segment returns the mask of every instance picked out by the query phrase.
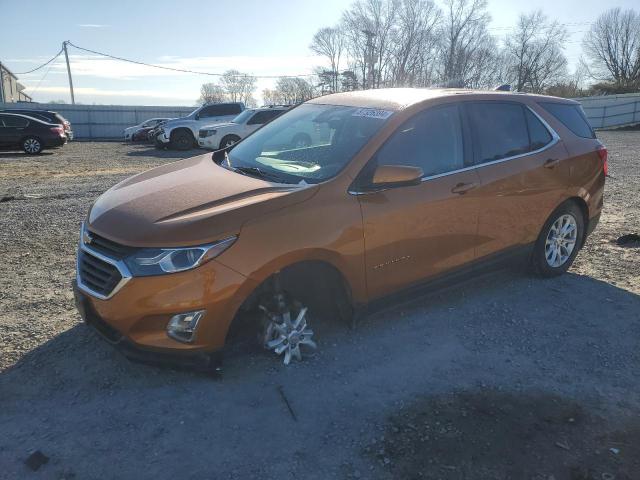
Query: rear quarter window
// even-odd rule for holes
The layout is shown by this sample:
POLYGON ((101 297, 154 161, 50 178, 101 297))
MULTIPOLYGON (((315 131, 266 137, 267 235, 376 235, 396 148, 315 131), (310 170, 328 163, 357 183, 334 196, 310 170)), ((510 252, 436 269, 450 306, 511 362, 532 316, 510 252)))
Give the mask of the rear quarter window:
POLYGON ((580 105, 544 102, 539 104, 578 137, 595 139, 596 137, 594 132, 587 120, 583 110, 580 105))
POLYGON ((238 104, 221 104, 212 106, 212 112, 210 116, 222 116, 237 115, 241 113, 243 108, 238 104))

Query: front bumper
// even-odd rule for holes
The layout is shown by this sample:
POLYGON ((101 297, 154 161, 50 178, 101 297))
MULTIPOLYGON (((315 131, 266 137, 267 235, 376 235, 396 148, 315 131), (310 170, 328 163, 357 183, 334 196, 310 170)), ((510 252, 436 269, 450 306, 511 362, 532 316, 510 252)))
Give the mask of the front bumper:
POLYGON ((245 277, 213 260, 191 270, 172 274, 144 277, 133 277, 110 298, 100 299, 88 292, 76 278, 74 289, 77 306, 86 323, 97 329, 107 340, 116 345, 128 356, 162 356, 170 359, 169 363, 193 362, 201 364, 204 358, 209 358, 223 348, 228 329, 243 300, 255 286, 245 277), (199 323, 192 342, 183 343, 167 336, 166 327, 171 317, 175 314, 204 309, 206 313, 199 323))
POLYGON ((156 137, 155 139, 156 143, 162 145, 166 145, 170 143, 170 139, 169 135, 165 132, 160 132, 156 137))
POLYGON ((125 356, 132 361, 163 366, 182 367, 193 369, 210 371, 219 368, 221 361, 221 355, 217 352, 196 352, 178 353, 163 351, 157 351, 146 349, 130 341, 97 314, 92 305, 89 297, 78 288, 75 280, 73 286, 74 297, 76 306, 86 325, 91 327, 125 356))
POLYGON ((199 147, 212 150, 216 150, 218 149, 219 141, 217 137, 215 136, 211 136, 207 137, 198 137, 198 143, 199 147))

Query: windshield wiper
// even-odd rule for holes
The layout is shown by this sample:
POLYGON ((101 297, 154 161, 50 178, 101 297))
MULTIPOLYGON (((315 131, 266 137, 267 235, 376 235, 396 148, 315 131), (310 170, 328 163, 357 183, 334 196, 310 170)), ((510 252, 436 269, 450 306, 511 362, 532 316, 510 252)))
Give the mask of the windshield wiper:
POLYGON ((266 172, 257 167, 252 167, 243 166, 239 167, 231 167, 232 170, 243 174, 271 180, 280 183, 285 183, 282 178, 274 174, 266 172))

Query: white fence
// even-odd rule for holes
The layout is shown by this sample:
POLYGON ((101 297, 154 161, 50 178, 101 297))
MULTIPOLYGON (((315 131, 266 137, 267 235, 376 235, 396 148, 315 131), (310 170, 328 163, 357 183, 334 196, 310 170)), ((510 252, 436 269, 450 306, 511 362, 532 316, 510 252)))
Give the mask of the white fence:
POLYGON ((14 108, 40 110, 50 110, 58 112, 71 122, 74 133, 74 138, 83 139, 119 139, 123 137, 123 129, 138 124, 150 118, 159 117, 173 118, 184 116, 193 111, 196 107, 128 106, 78 105, 60 104, 22 103, 0 103, 0 110, 5 108, 9 109, 14 108))
POLYGON ((631 94, 626 94, 577 98, 576 100, 581 103, 588 120, 592 127, 597 129, 606 128, 618 127, 640 123, 640 93, 635 93, 631 94))
MULTIPOLYGON (((7 108, 14 108, 57 111, 71 122, 75 138, 82 139, 120 139, 125 128, 138 124, 149 118, 160 117, 174 118, 184 116, 191 112, 196 107, 146 106, 118 106, 82 105, 27 103, 0 103, 0 109, 7 108)), ((596 129, 616 127, 640 123, 640 93, 618 95, 585 97, 575 99, 581 103, 591 126, 596 129)))

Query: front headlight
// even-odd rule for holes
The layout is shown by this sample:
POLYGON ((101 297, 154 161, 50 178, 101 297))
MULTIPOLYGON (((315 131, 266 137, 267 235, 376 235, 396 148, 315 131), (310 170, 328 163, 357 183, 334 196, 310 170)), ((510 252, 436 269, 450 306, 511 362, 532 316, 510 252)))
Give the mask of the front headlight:
POLYGON ((203 137, 207 137, 215 135, 217 132, 217 130, 213 129, 211 130, 204 130, 200 131, 202 132, 200 136, 203 137))
POLYGON ((214 243, 200 246, 179 248, 148 248, 142 249, 125 259, 125 262, 133 276, 149 276, 180 272, 194 268, 218 256, 231 246, 235 241, 237 237, 233 236, 214 243))

